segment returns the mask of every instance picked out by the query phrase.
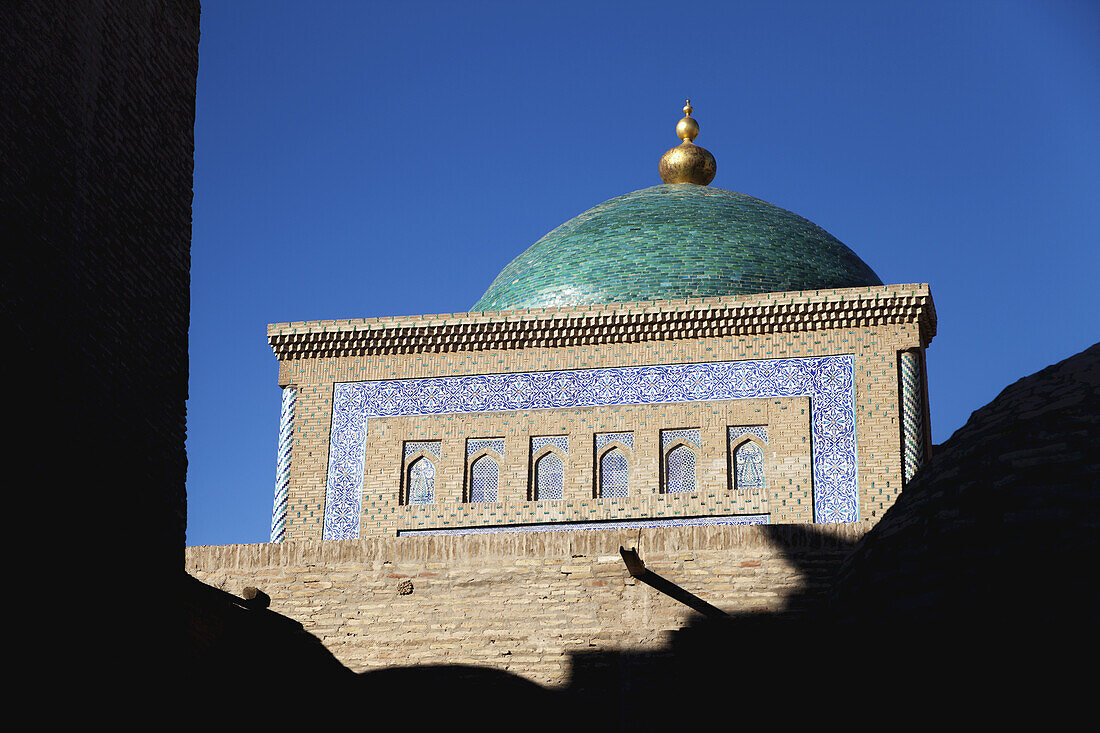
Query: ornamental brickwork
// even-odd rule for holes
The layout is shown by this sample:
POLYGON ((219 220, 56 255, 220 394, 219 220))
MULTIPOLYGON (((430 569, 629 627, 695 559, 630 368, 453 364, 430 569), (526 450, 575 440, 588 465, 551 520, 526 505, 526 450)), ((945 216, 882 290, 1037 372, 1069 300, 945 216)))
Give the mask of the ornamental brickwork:
POLYGON ((604 521, 643 524, 848 521, 875 519, 893 503, 902 487, 904 443, 899 354, 926 346, 936 332, 936 316, 927 285, 898 285, 704 299, 271 325, 268 336, 280 364, 280 385, 295 388, 296 398, 284 525, 287 539, 333 539, 432 532, 521 530, 604 521), (532 439, 549 435, 567 438, 560 499, 534 499, 532 439), (669 493, 661 432, 673 430, 698 431, 701 445, 691 447, 695 482, 669 493), (759 481, 739 490, 732 428, 766 430, 759 481), (601 491, 601 451, 594 436, 610 433, 630 434, 632 443, 612 459, 628 490, 606 497, 601 491), (427 456, 410 479, 407 444, 437 442, 440 454, 427 456), (475 472, 468 441, 503 441, 503 453, 485 450, 475 472), (416 480, 418 501, 409 501, 404 484, 416 480))

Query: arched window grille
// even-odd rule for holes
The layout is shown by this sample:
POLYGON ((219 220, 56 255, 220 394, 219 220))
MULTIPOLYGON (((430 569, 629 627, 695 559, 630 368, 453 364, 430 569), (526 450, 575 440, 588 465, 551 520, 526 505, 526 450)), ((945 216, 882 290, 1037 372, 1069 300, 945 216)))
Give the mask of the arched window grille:
POLYGON ((494 458, 488 455, 482 455, 472 465, 470 471, 470 487, 469 496, 471 502, 496 502, 498 498, 499 466, 494 458))
POLYGON ((745 442, 737 448, 734 454, 736 489, 743 491, 756 491, 763 490, 765 486, 764 456, 760 446, 750 440, 745 442))
POLYGON ((621 450, 617 447, 609 450, 600 457, 600 496, 604 498, 625 497, 629 495, 629 465, 625 456, 621 450))
POLYGON ((436 470, 434 464, 427 458, 422 456, 410 464, 407 470, 407 504, 434 504, 434 494, 436 470))
POLYGON ((548 452, 537 460, 535 471, 535 500, 558 500, 563 499, 564 483, 564 463, 558 455, 552 452, 548 452))
POLYGON ((697 490, 696 467, 696 455, 687 445, 681 445, 668 452, 666 459, 666 493, 692 492, 697 490))

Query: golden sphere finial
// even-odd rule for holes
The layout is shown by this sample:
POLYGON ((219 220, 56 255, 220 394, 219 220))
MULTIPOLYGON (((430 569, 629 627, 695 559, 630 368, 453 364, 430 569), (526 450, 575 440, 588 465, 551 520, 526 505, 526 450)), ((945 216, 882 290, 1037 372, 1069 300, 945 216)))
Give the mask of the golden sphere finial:
POLYGON ((685 141, 692 141, 699 135, 699 127, 697 122, 690 116, 694 108, 690 105, 690 99, 688 99, 683 109, 685 116, 678 122, 676 130, 679 138, 685 141))
POLYGON ((683 142, 665 153, 661 158, 659 164, 659 173, 663 183, 691 183, 699 185, 708 185, 715 177, 717 168, 715 159, 709 151, 696 145, 692 142, 699 134, 699 125, 691 116, 693 109, 689 98, 683 108, 684 116, 678 123, 676 129, 677 135, 683 142))

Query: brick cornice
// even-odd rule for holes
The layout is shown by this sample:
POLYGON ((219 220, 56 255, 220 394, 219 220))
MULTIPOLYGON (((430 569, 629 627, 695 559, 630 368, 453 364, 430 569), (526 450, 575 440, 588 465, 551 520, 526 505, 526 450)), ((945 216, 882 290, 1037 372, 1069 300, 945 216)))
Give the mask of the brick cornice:
POLYGON ((521 349, 749 335, 919 323, 922 345, 927 345, 936 334, 936 315, 929 288, 925 283, 813 291, 800 291, 746 296, 616 304, 384 318, 269 324, 268 339, 278 360, 389 354, 521 349))

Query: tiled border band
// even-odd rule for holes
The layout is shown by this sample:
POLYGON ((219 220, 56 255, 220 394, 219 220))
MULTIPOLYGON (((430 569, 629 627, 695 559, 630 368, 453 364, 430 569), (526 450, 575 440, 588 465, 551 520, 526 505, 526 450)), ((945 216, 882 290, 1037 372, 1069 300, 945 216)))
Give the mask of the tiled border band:
POLYGON ((646 527, 666 527, 728 525, 752 525, 769 523, 769 515, 738 515, 689 518, 661 519, 646 519, 569 523, 558 523, 486 527, 478 527, 414 530, 400 530, 397 536, 454 535, 543 532, 548 532, 605 529, 628 529, 646 527))
POLYGON ((850 522, 858 520, 858 491, 854 397, 854 356, 837 356, 648 366, 343 383, 335 384, 323 539, 351 539, 359 536, 366 440, 368 418, 377 417, 667 403, 798 396, 810 396, 814 518, 816 522, 850 522))

